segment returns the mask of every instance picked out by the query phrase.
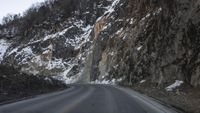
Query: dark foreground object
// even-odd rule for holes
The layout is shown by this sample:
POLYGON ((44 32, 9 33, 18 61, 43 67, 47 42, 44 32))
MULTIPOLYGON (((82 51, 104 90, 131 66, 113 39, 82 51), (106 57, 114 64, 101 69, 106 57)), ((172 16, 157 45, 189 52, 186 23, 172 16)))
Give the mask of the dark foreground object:
POLYGON ((0 113, 178 113, 172 108, 164 106, 147 97, 135 92, 128 89, 119 88, 114 86, 104 85, 73 85, 68 89, 63 91, 42 95, 40 96, 35 98, 14 103, 6 105, 0 106, 0 113))

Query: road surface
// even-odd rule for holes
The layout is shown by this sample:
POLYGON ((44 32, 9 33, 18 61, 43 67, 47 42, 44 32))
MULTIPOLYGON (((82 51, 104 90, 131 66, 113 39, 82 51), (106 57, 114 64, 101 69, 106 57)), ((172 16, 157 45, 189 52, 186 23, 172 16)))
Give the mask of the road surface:
POLYGON ((104 85, 73 85, 68 89, 63 91, 46 94, 30 99, 17 102, 1 106, 0 107, 0 113, 177 113, 173 108, 167 107, 152 99, 129 89, 121 88, 116 86, 104 85))

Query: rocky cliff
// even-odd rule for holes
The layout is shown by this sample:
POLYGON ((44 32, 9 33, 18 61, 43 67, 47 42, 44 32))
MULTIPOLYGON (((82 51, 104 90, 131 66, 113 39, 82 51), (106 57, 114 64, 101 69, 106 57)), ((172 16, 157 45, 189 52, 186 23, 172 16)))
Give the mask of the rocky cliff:
MULTIPOLYGON (((199 50, 200 44, 199 40, 200 32, 200 2, 197 0, 116 0, 66 0, 68 4, 75 7, 68 9, 69 14, 61 8, 57 8, 56 4, 59 4, 59 0, 55 0, 44 4, 51 12, 43 21, 32 23, 32 26, 27 29, 21 29, 19 22, 16 24, 11 24, 12 22, 2 25, 0 31, 2 49, 0 49, 1 55, 1 64, 6 65, 11 65, 21 69, 21 71, 30 74, 52 76, 60 80, 66 81, 66 83, 75 82, 103 81, 116 82, 121 82, 125 84, 133 84, 143 80, 147 80, 159 86, 173 82, 175 80, 182 80, 186 83, 193 86, 200 86, 200 80, 199 50)), ((38 13, 40 10, 44 5, 37 8, 38 13)))
POLYGON ((94 26, 94 32, 98 34, 93 41, 92 60, 92 66, 90 74, 92 80, 104 78, 110 79, 113 78, 117 79, 121 78, 127 83, 132 84, 145 79, 150 81, 158 85, 164 85, 174 81, 175 80, 182 80, 193 86, 199 86, 200 82, 199 65, 199 26, 200 22, 198 18, 200 17, 199 8, 199 1, 192 0, 175 0, 171 1, 161 0, 129 0, 125 1, 119 1, 111 14, 104 15, 94 26), (96 30, 100 28, 100 32, 96 30), (102 26, 98 27, 100 23, 102 26))

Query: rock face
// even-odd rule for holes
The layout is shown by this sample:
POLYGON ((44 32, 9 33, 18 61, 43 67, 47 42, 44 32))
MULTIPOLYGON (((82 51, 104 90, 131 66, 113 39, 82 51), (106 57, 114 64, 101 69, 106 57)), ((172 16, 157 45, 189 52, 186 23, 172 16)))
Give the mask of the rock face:
POLYGON ((193 86, 200 86, 200 43, 199 39, 200 35, 200 2, 197 0, 173 0, 169 1, 165 0, 109 0, 105 1, 97 0, 87 0, 87 2, 81 0, 78 2, 80 7, 73 10, 71 16, 65 19, 57 29, 59 29, 54 33, 48 34, 47 31, 38 32, 37 34, 46 34, 41 37, 37 35, 32 34, 33 36, 27 40, 20 43, 18 42, 14 43, 14 40, 18 39, 18 35, 10 39, 3 37, 10 45, 6 52, 4 53, 2 63, 9 65, 14 65, 21 68, 23 72, 48 75, 57 75, 57 77, 62 74, 62 78, 68 82, 77 78, 76 80, 84 82, 99 80, 112 80, 121 81, 131 84, 146 79, 158 85, 163 85, 168 83, 177 79, 183 80, 187 83, 193 86))
POLYGON ((162 85, 177 79, 181 79, 194 86, 200 86, 199 61, 199 35, 200 31, 199 26, 200 22, 199 19, 200 14, 198 10, 200 5, 198 1, 182 0, 176 0, 170 1, 163 0, 159 1, 155 0, 154 1, 144 0, 127 0, 125 1, 121 1, 114 7, 115 11, 107 15, 104 15, 95 25, 94 30, 95 34, 99 34, 94 36, 92 57, 93 56, 91 65, 94 66, 91 68, 90 75, 92 80, 101 79, 107 75, 107 79, 117 78, 121 78, 130 83, 138 82, 143 79, 148 79, 157 84, 162 85))

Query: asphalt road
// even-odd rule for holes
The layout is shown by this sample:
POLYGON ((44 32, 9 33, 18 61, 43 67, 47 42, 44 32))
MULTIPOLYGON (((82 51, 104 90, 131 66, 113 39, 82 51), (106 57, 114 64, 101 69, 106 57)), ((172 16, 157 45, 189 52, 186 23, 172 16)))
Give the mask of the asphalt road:
POLYGON ((166 106, 165 106, 154 100, 129 89, 121 88, 116 86, 104 85, 73 85, 68 89, 63 91, 46 94, 30 99, 17 102, 1 106, 0 107, 0 113, 178 113, 171 108, 166 106))

